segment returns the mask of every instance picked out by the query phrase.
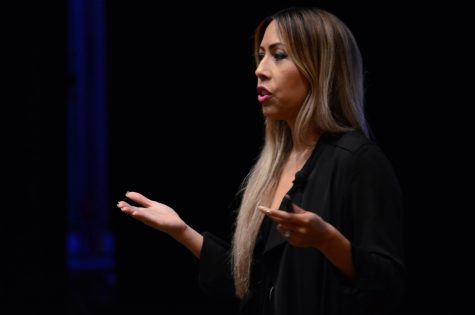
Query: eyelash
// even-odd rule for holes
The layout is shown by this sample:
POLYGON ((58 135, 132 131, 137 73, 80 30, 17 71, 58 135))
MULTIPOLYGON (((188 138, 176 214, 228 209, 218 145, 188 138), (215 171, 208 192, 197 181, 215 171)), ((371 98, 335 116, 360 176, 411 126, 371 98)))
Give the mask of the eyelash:
MULTIPOLYGON (((274 59, 277 61, 279 61, 287 58, 287 54, 286 54, 282 52, 277 52, 273 54, 274 59)), ((256 59, 260 62, 264 57, 266 55, 263 53, 257 53, 256 55, 256 59)))
POLYGON ((282 52, 279 52, 274 54, 274 59, 279 60, 285 59, 287 56, 286 54, 282 52))

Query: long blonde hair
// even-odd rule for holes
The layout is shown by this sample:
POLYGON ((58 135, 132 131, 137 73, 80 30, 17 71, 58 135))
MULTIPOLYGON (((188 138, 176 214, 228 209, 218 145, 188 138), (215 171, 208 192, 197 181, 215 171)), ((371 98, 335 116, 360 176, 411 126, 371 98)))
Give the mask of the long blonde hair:
MULTIPOLYGON (((363 101, 364 96, 362 59, 356 42, 352 34, 345 24, 331 13, 315 8, 290 8, 281 11, 261 22, 255 31, 254 44, 255 52, 258 52, 265 30, 271 21, 275 21, 281 37, 286 44, 289 57, 309 82, 310 90, 297 116, 295 127, 296 141, 303 145, 305 136, 310 131, 339 133, 351 130, 360 130, 368 136, 368 129, 364 114, 363 101)), ((236 295, 242 299, 249 293, 252 261, 256 241, 264 216, 256 207, 259 205, 270 206, 279 180, 283 165, 293 145, 290 130, 285 121, 265 120, 265 142, 258 160, 242 184, 244 193, 237 218, 232 247, 232 255, 233 273, 236 295)))

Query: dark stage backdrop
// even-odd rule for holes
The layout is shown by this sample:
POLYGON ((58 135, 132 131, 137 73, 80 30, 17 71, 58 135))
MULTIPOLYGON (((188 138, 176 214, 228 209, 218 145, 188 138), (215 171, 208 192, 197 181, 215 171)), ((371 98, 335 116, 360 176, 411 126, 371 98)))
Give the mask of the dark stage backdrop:
POLYGON ((454 101, 449 84, 438 79, 453 76, 439 62, 452 53, 450 48, 439 43, 449 27, 440 21, 445 12, 441 7, 417 7, 395 3, 328 1, 256 1, 252 3, 197 4, 105 1, 105 8, 108 132, 108 175, 109 188, 107 213, 114 237, 114 266, 107 286, 102 288, 104 279, 91 273, 80 281, 68 271, 66 249, 67 221, 66 88, 72 84, 67 77, 67 5, 57 6, 37 4, 29 9, 19 34, 32 43, 26 50, 23 67, 28 79, 26 86, 27 129, 18 141, 27 144, 24 193, 29 219, 22 222, 23 214, 13 214, 21 233, 11 227, 7 230, 12 241, 4 292, 9 302, 21 313, 32 303, 35 310, 58 310, 72 314, 101 314, 109 310, 119 314, 233 314, 233 305, 221 304, 208 298, 200 291, 197 281, 198 262, 192 255, 170 238, 122 214, 115 205, 130 189, 172 206, 187 222, 200 232, 209 231, 225 239, 230 239, 239 186, 258 155, 263 136, 262 119, 255 91, 256 84, 251 46, 253 31, 259 20, 278 9, 291 5, 314 4, 335 13, 350 27, 359 43, 365 63, 368 117, 378 143, 394 165, 404 191, 406 208, 406 248, 408 272, 408 293, 401 314, 427 314, 441 309, 454 314, 461 304, 453 278, 456 264, 447 249, 461 236, 452 219, 445 218, 447 209, 457 213, 458 205, 451 196, 454 191, 453 176, 442 163, 451 160, 445 150, 437 150, 449 141, 449 134, 435 131, 446 117, 446 104, 454 101))

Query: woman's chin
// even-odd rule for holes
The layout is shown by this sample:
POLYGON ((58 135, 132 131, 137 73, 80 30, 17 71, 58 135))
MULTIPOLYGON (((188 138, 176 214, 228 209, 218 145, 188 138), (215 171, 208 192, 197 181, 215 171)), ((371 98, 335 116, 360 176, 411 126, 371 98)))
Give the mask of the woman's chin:
POLYGON ((274 110, 273 109, 271 106, 267 106, 263 105, 262 108, 262 112, 265 118, 273 120, 279 120, 279 113, 274 110))
POLYGON ((286 120, 284 116, 279 113, 275 113, 277 112, 263 110, 263 116, 267 119, 276 121, 279 120, 286 120))

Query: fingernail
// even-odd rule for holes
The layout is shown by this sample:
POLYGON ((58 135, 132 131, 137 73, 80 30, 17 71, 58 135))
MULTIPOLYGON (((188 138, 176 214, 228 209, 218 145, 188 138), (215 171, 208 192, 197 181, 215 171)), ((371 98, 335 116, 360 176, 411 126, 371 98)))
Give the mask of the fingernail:
POLYGON ((258 206, 258 210, 259 209, 263 211, 268 214, 270 213, 270 209, 264 206, 258 206))
POLYGON ((124 194, 127 195, 131 192, 129 191, 128 191, 124 194))

